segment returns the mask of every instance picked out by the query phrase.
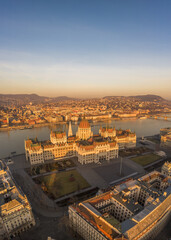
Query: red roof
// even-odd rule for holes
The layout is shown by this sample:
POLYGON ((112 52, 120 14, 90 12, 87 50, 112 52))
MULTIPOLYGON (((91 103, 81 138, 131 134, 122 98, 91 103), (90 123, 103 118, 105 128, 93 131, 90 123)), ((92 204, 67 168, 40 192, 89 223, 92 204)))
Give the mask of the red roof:
POLYGON ((87 146, 83 145, 79 145, 80 148, 87 150, 92 150, 96 147, 93 145, 89 145, 87 146))
POLYGON ((89 122, 85 119, 84 119, 80 122, 79 127, 80 128, 90 128, 90 126, 89 122))
POLYGON ((52 136, 57 138, 60 139, 66 136, 66 133, 64 132, 51 132, 51 134, 52 136))

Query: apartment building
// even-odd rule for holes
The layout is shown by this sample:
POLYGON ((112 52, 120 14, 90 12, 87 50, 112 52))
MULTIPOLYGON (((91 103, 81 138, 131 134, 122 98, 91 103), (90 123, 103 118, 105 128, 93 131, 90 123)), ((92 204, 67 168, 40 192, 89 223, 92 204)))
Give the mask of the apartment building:
POLYGON ((136 180, 129 180, 117 186, 112 190, 80 203, 71 205, 68 210, 70 226, 79 236, 86 240, 96 239, 103 240, 125 239, 136 240, 136 239, 147 240, 154 239, 157 235, 164 227, 170 219, 171 207, 170 203, 171 201, 171 179, 159 172, 154 171, 136 180))
POLYGON ((26 196, 17 189, 9 172, 8 171, 0 170, 0 209, 1 207, 0 216, 0 239, 10 239, 15 236, 24 231, 25 231, 35 225, 35 222, 31 207, 26 196))

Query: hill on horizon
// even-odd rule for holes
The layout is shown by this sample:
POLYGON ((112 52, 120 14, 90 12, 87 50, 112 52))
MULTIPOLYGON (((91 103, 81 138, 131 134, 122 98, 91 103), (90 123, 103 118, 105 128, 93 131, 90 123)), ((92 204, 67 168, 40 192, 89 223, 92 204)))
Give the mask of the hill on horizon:
POLYGON ((103 97, 109 99, 112 98, 114 99, 115 98, 134 98, 138 99, 142 101, 165 101, 167 100, 161 97, 161 96, 149 94, 145 94, 147 95, 143 95, 127 96, 107 96, 103 97))
POLYGON ((34 104, 36 104, 46 102, 56 102, 61 101, 74 100, 78 100, 75 98, 71 98, 66 96, 50 97, 40 96, 36 94, 0 94, 0 104, 14 104, 18 105, 27 104, 31 102, 34 104))
MULTIPOLYGON (((0 105, 12 104, 17 105, 24 105, 30 103, 30 102, 34 104, 44 103, 51 102, 69 101, 71 100, 75 101, 82 100, 79 98, 75 98, 64 96, 53 97, 39 96, 38 94, 34 94, 0 94, 0 105)), ((170 102, 170 101, 165 99, 160 96, 156 95, 146 94, 148 95, 144 95, 126 96, 106 96, 102 98, 105 99, 116 99, 121 98, 128 99, 133 98, 142 101, 157 101, 161 102, 162 101, 166 101, 170 102)), ((84 98, 84 100, 89 99, 95 99, 93 98, 84 98)), ((102 99, 100 98, 95 98, 98 99, 102 99)))

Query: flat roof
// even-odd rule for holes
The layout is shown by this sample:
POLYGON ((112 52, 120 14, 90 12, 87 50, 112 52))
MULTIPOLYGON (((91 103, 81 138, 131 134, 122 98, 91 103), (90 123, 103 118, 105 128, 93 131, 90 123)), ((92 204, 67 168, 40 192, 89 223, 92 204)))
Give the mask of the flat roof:
POLYGON ((135 214, 137 212, 142 210, 143 208, 139 203, 132 201, 134 200, 129 200, 125 198, 122 197, 120 193, 113 195, 112 197, 117 200, 120 204, 124 206, 130 211, 135 214))
POLYGON ((95 208, 89 203, 87 202, 83 203, 82 204, 82 205, 89 209, 91 211, 98 216, 99 216, 103 215, 95 208))

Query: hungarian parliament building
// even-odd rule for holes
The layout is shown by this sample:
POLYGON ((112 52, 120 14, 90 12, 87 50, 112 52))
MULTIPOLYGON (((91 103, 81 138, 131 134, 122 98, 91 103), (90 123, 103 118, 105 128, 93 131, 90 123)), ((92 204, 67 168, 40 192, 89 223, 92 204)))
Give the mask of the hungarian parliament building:
POLYGON ((119 149, 130 148, 136 147, 136 134, 131 132, 130 130, 115 130, 115 128, 109 127, 104 127, 99 129, 99 134, 95 135, 93 133, 90 125, 87 120, 83 119, 80 123, 76 135, 73 135, 72 132, 71 121, 69 125, 68 136, 67 136, 66 132, 58 132, 52 131, 50 135, 50 140, 44 141, 38 141, 38 139, 31 139, 25 140, 25 146, 26 160, 30 162, 31 165, 43 163, 50 160, 55 160, 67 157, 72 157, 76 156, 81 164, 96 163, 105 160, 109 161, 111 159, 118 158, 118 153, 119 149))

